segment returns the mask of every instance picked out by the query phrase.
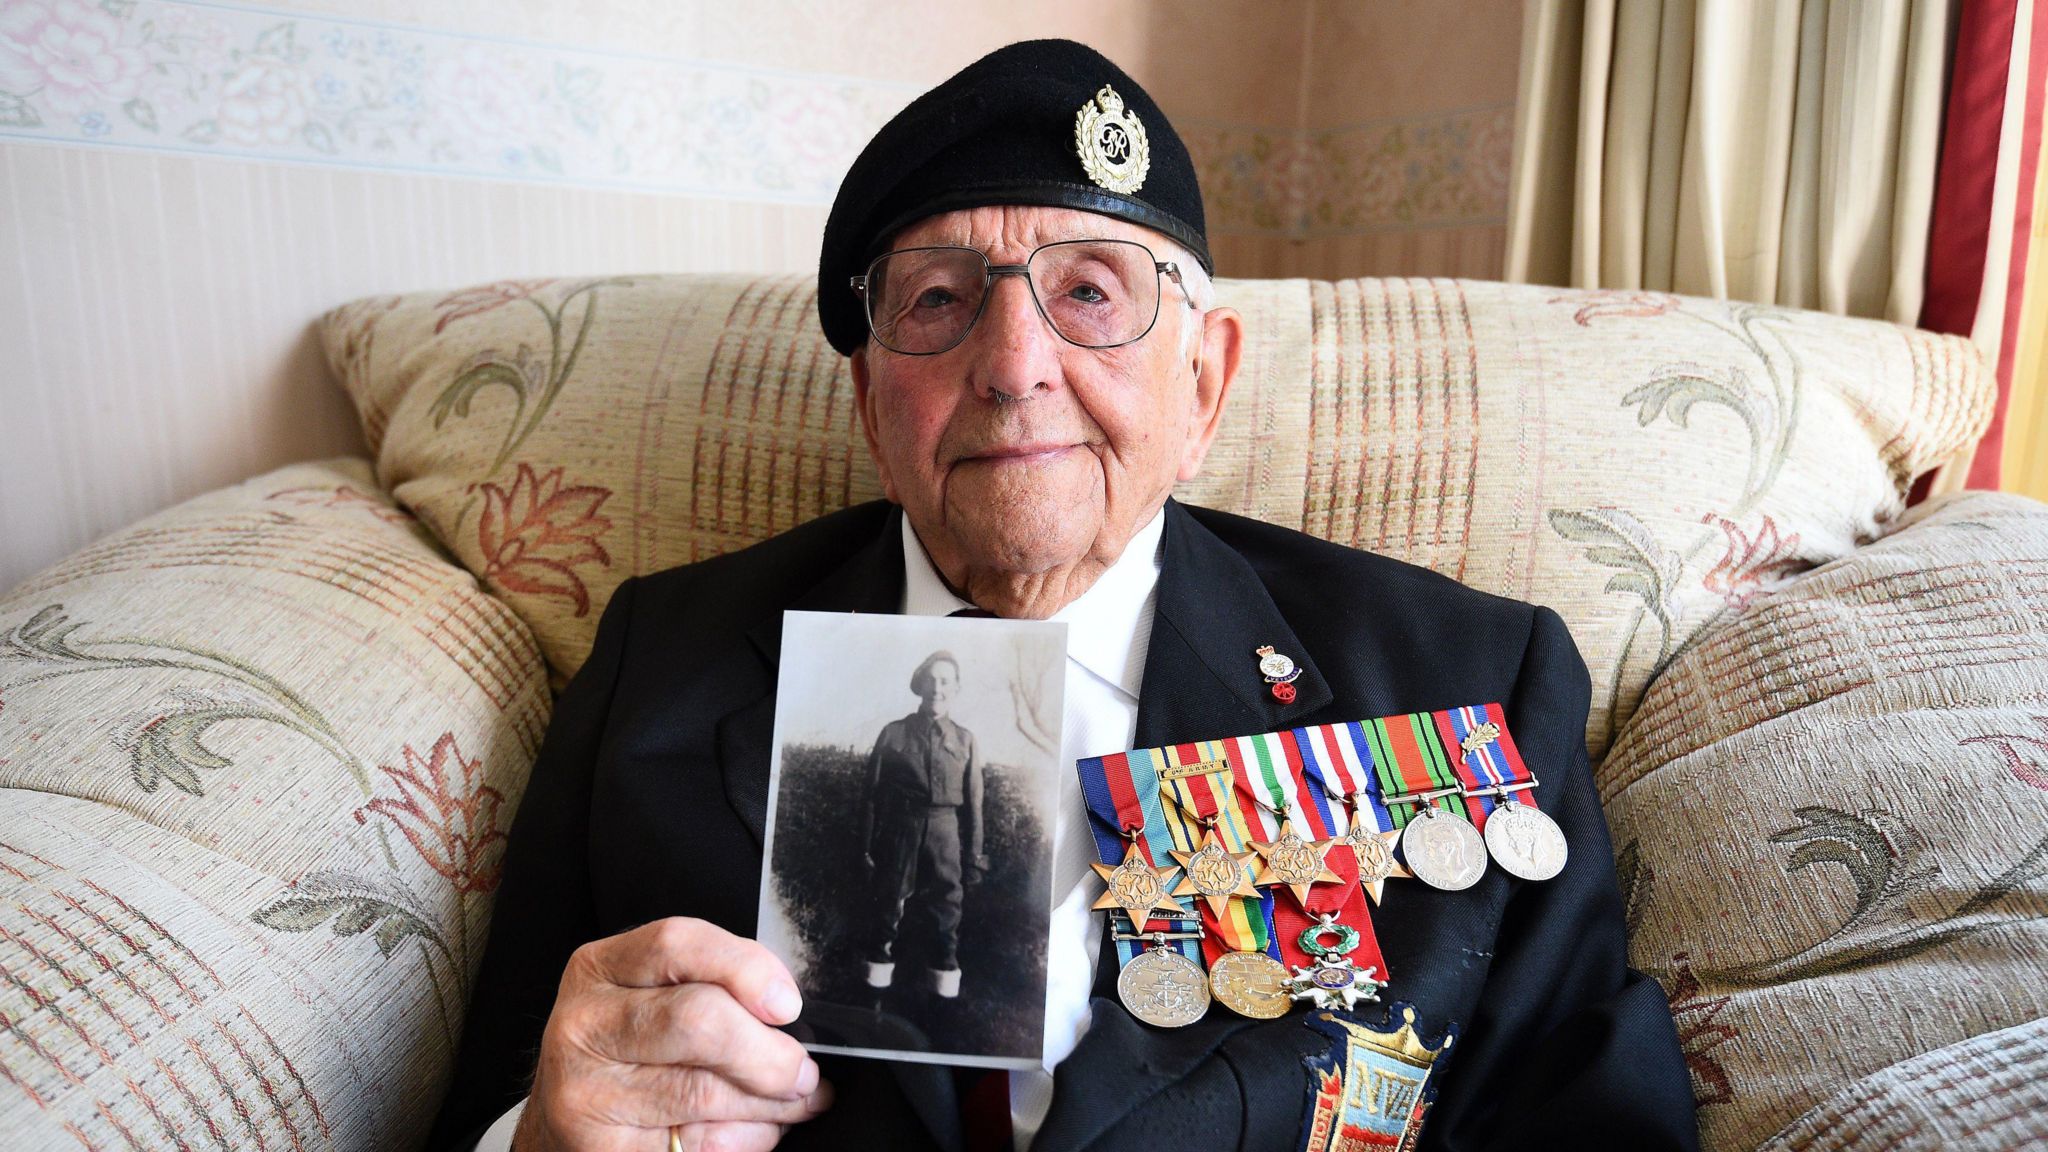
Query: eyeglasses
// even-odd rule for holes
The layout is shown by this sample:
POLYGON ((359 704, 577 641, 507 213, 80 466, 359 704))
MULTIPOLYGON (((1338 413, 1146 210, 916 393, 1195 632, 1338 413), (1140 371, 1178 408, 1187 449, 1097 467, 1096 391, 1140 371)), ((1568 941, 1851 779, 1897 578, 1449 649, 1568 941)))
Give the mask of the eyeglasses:
POLYGON ((872 262, 864 275, 851 277, 850 287, 862 297, 872 335, 886 349, 903 355, 936 355, 961 344, 979 319, 996 276, 1023 275, 1039 311, 1055 333, 1072 344, 1091 349, 1115 348, 1142 339, 1157 322, 1163 275, 1182 285, 1182 274, 1175 263, 1157 261, 1145 244, 1120 240, 1073 240, 1049 243, 1034 250, 1024 264, 993 265, 979 249, 955 246, 913 248, 886 253, 872 262))

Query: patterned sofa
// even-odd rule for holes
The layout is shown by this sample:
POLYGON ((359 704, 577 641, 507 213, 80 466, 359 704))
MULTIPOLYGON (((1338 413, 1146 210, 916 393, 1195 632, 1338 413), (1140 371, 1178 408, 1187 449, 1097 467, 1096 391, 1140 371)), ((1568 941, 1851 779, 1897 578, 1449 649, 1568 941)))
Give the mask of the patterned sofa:
MULTIPOLYGON (((442 1090, 499 872, 504 835, 558 688, 579 666, 606 598, 621 579, 742 546, 878 492, 850 418, 846 370, 816 335, 809 278, 688 277, 523 282, 355 301, 323 319, 327 358, 358 408, 374 457, 299 464, 187 502, 90 546, 0 597, 0 1124, 7 1148, 403 1148, 417 1145, 442 1090)), ((1579 292, 1456 281, 1225 281, 1253 336, 1226 430, 1205 475, 1182 495, 1435 568, 1482 589, 1553 605, 1570 624, 1596 679, 1588 730, 1628 902, 1634 960, 1670 992, 1711 1148, 2016 1147, 2048 1132, 2048 506, 1976 492, 1905 507, 1911 480, 1981 431, 1992 391, 1967 343, 1873 322, 1645 293, 1579 292)))

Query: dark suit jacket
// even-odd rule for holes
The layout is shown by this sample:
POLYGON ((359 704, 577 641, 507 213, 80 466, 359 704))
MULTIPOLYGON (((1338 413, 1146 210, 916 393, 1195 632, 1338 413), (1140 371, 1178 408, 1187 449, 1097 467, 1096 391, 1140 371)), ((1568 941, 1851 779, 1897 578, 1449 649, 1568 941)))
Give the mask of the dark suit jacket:
MULTIPOLYGON (((1499 700, 1523 756, 1542 782, 1535 799, 1567 833, 1571 860, 1558 878, 1532 885, 1491 868, 1477 886, 1454 894, 1396 880, 1372 915, 1393 984, 1386 998, 1413 1003, 1425 1037, 1457 1025, 1422 1141, 1425 1149, 1580 1147, 1694 1148, 1693 1098, 1666 1000, 1655 983, 1626 967, 1623 910, 1582 738, 1591 695, 1588 673, 1559 617, 1550 610, 1477 592, 1423 569, 1243 518, 1171 503, 1134 743, 1143 747, 1499 700), (1302 667, 1292 704, 1275 700, 1256 671, 1253 649, 1269 643, 1302 667)), ((451 1088, 431 1146, 461 1147, 523 1094, 566 959, 578 945, 667 915, 699 916, 745 936, 753 933, 783 610, 897 612, 904 585, 896 508, 879 503, 848 509, 735 554, 625 582, 608 605, 588 660, 561 698, 514 824, 491 932, 451 1088)), ((1114 999, 1112 952, 1099 965, 1092 1029, 1062 1065, 1036 1148, 1298 1149, 1310 1081, 1303 1059, 1328 1051, 1329 1038, 1303 1025, 1304 1013, 1260 1023, 1216 1007, 1193 1027, 1158 1031, 1134 1021, 1114 999)), ((833 1110, 789 1132, 784 1148, 958 1149, 962 1141, 952 1078, 947 1068, 827 1057, 819 1062, 837 1091, 833 1110)))

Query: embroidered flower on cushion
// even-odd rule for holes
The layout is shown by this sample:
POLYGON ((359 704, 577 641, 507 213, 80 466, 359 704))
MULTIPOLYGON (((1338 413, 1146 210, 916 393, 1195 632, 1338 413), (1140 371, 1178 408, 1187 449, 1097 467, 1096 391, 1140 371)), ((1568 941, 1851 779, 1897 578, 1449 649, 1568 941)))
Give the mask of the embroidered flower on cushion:
POLYGON ((1693 973, 1688 953, 1680 952, 1672 957, 1672 984, 1669 997, 1670 1008, 1680 1041, 1683 1058, 1691 1075, 1696 1104, 1702 1107, 1733 1102, 1736 1098, 1733 1084, 1714 1051, 1725 1042, 1738 1039, 1742 1033, 1735 1025, 1718 1021, 1717 1017, 1733 1001, 1731 996, 1703 997, 1700 983, 1693 973))
POLYGON ((1575 323, 1588 327, 1595 318, 1644 318, 1662 315, 1677 308, 1681 302, 1679 297, 1665 293, 1613 290, 1577 293, 1552 298, 1549 303, 1581 303, 1574 315, 1575 323))
MULTIPOLYGON (((2017 780, 2039 790, 2048 791, 2048 756, 2038 760, 2030 758, 2023 750, 2022 745, 2036 753, 2048 752, 2048 739, 2016 733, 2012 734, 1988 734, 1964 738, 1958 745, 1991 744, 1995 745, 2007 768, 2017 780)), ((2048 736, 2048 716, 2030 716, 2044 734, 2048 736)))
POLYGON ((520 463, 509 490, 488 482, 482 485, 484 506, 478 522, 478 541, 485 563, 481 577, 506 591, 565 598, 575 603, 575 616, 585 616, 589 609, 588 590, 574 568, 592 562, 608 567, 609 555, 597 539, 611 527, 611 521, 597 512, 611 494, 608 489, 592 486, 564 486, 562 467, 538 476, 527 463, 520 463))
POLYGON ((409 526, 415 522, 413 517, 402 509, 396 508, 347 484, 327 486, 303 486, 276 491, 268 494, 266 499, 313 507, 359 509, 391 524, 409 526))
POLYGON ((439 317, 434 330, 438 336, 452 322, 494 310, 507 304, 526 299, 541 289, 555 282, 554 277, 529 280, 506 280, 458 291, 437 302, 435 309, 447 309, 439 317))
POLYGON ((1703 578, 1703 586, 1723 599, 1728 605, 1739 610, 1766 589, 1766 585, 1795 571, 1801 563, 1796 553, 1801 538, 1797 533, 1781 536, 1772 518, 1766 514, 1752 537, 1732 521, 1709 512, 1701 523, 1719 526, 1727 538, 1727 546, 1723 556, 1703 578))
POLYGON ((371 812, 391 820, 434 871, 450 881, 458 893, 494 891, 500 881, 505 833, 498 828, 498 814, 504 796, 496 789, 482 783, 482 761, 463 758, 451 732, 440 735, 424 762, 410 744, 403 746, 404 768, 378 767, 398 787, 398 797, 377 797, 353 814, 358 823, 366 823, 371 812))

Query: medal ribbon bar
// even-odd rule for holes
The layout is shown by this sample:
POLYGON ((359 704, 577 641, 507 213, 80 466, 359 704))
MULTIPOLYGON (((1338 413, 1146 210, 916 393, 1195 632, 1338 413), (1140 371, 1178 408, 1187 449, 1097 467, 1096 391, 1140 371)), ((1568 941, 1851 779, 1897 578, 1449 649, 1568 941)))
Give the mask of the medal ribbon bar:
POLYGON ((1433 801, 1401 802, 1401 796, 1432 792, 1444 798, 1441 808, 1452 815, 1467 816, 1462 785, 1453 768, 1431 713, 1423 712, 1384 717, 1363 722, 1362 727, 1372 751, 1372 757, 1383 800, 1390 811, 1394 827, 1405 827, 1418 813, 1420 804, 1433 801))
MULTIPOLYGON (((1080 759, 1076 764, 1100 861, 1112 865, 1122 862, 1129 843, 1121 833, 1136 831, 1141 850, 1156 867, 1172 842, 1153 760, 1148 751, 1080 759)), ((1188 932, 1200 922, 1192 913, 1185 919, 1156 918, 1132 927, 1142 933, 1145 928, 1156 926, 1174 933, 1188 932)), ((1201 940, 1176 936, 1165 945, 1198 964, 1202 957, 1201 940)), ((1120 968, 1147 948, 1142 940, 1116 940, 1120 968)))
POLYGON ((1503 793, 1534 788, 1535 782, 1506 727, 1503 709, 1498 702, 1436 711, 1431 716, 1452 761, 1474 827, 1481 831, 1503 793))
MULTIPOLYGON (((1128 755, 1157 757, 1165 762, 1156 772, 1168 801, 1164 814, 1175 848, 1186 854, 1199 849, 1210 821, 1225 849, 1233 855, 1247 853, 1254 826, 1234 800, 1232 778, 1221 742, 1211 741, 1133 752, 1128 755), (1210 764, 1220 765, 1220 771, 1189 771, 1210 764)), ((1260 952, 1280 958, 1274 943, 1271 917, 1274 898, 1269 890, 1256 899, 1231 899, 1223 915, 1217 915, 1206 900, 1191 898, 1212 937, 1203 944, 1210 965, 1230 950, 1260 952)))
MULTIPOLYGON (((1265 839, 1275 839, 1286 824, 1313 843, 1338 837, 1328 797, 1306 777, 1302 757, 1290 730, 1232 739, 1224 743, 1240 792, 1254 801, 1263 824, 1272 829, 1265 839)), ((1351 957, 1359 967, 1376 965, 1383 980, 1387 973, 1359 881, 1356 860, 1347 844, 1332 844, 1324 860, 1340 881, 1312 886, 1305 900, 1273 896, 1273 925, 1282 961, 1292 967, 1310 967, 1316 961, 1301 945, 1302 934, 1317 923, 1321 914, 1329 913, 1358 931, 1361 939, 1351 957)))

